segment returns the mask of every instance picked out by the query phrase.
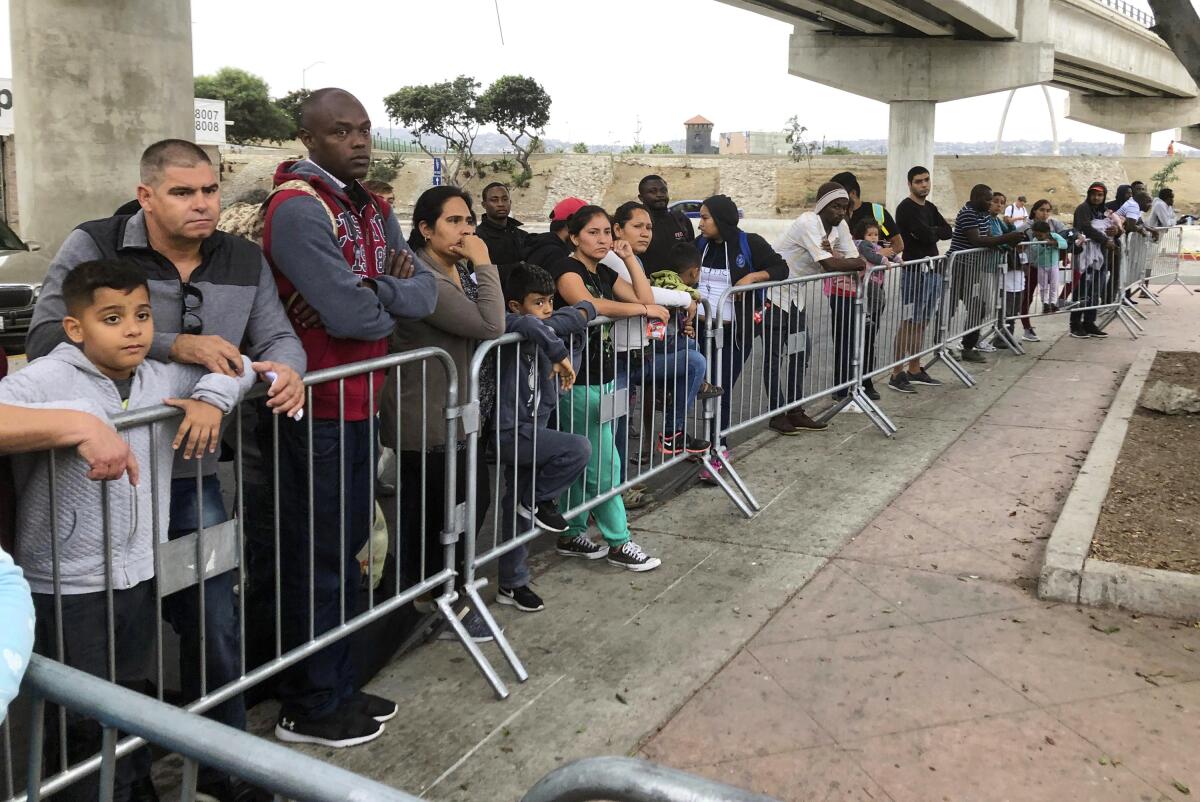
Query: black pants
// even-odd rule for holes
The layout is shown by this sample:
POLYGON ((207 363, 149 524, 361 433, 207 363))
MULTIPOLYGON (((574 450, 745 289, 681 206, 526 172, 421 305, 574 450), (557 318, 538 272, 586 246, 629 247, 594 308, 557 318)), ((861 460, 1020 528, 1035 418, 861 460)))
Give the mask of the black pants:
MULTIPOLYGON (((398 491, 401 495, 400 546, 400 570, 403 586, 407 588, 444 568, 444 547, 441 542, 441 531, 445 524, 445 452, 399 451, 398 456, 398 491)), ((484 525, 491 500, 487 470, 480 469, 476 478, 476 532, 484 525)), ((457 500, 462 501, 466 498, 467 478, 465 449, 456 453, 455 479, 457 500)), ((456 569, 460 583, 463 573, 464 547, 460 544, 456 550, 456 569)))
MULTIPOLYGON (((969 265, 965 266, 955 265, 952 277, 954 288, 954 297, 963 303, 966 309, 967 317, 966 326, 976 325, 985 318, 985 310, 984 299, 980 297, 981 290, 978 271, 971 269, 969 265)), ((964 349, 974 349, 977 345, 980 338, 979 328, 969 332, 962 337, 962 345, 964 349)))
MULTIPOLYGON (((835 349, 835 383, 840 384, 853 379, 854 372, 853 359, 856 348, 855 298, 830 294, 829 301, 832 317, 832 332, 835 349)), ((864 358, 863 371, 865 375, 874 369, 875 357, 876 322, 883 307, 881 288, 877 287, 871 292, 879 295, 870 294, 864 301, 866 311, 864 325, 864 358), (878 308, 872 309, 872 304, 878 308)), ((844 398, 849 392, 845 389, 835 393, 835 398, 844 398)), ((871 386, 872 382, 869 376, 864 379, 864 386, 871 386)))
MULTIPOLYGON (((49 658, 58 660, 71 667, 141 693, 150 694, 156 623, 154 585, 151 579, 129 589, 113 591, 115 676, 109 677, 108 641, 105 592, 100 592, 62 596, 63 655, 57 654, 54 599, 52 594, 32 593, 36 616, 35 651, 49 658)), ((150 784, 151 751, 144 746, 116 762, 114 802, 130 802, 151 798, 138 790, 150 784)), ((100 723, 67 709, 66 716, 67 760, 72 765, 100 752, 102 729, 100 723)), ((48 775, 62 770, 59 759, 59 718, 57 706, 46 704, 43 759, 48 775)), ((55 802, 92 802, 99 798, 99 774, 94 773, 54 795, 55 802)))

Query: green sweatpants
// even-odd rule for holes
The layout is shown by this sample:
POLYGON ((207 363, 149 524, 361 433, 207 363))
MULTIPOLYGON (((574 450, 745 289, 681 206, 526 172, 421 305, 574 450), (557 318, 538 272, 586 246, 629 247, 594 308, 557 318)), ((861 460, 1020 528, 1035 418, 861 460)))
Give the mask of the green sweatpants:
MULTIPOLYGON (((567 395, 560 396, 558 407, 558 425, 560 430, 586 436, 591 445, 591 456, 584 471, 561 499, 560 504, 565 511, 594 498, 620 484, 619 458, 615 446, 612 422, 600 423, 601 399, 604 394, 613 394, 615 385, 611 382, 604 385, 574 385, 567 395)), ((627 517, 622 497, 619 493, 589 510, 609 547, 619 547, 630 539, 627 517)), ((587 533, 589 513, 585 512, 568 519, 569 529, 562 537, 573 537, 587 533)))

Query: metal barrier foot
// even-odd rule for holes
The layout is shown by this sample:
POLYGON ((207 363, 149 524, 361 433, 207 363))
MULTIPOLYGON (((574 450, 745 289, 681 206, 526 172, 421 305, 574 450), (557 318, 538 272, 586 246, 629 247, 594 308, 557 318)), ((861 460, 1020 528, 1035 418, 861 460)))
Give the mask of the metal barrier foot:
MULTIPOLYGON (((436 601, 438 608, 453 632, 466 649, 480 671, 493 689, 498 700, 504 700, 510 695, 505 685, 482 652, 479 646, 471 637, 451 606, 458 598, 456 593, 450 592, 439 597, 436 601)), ((480 610, 480 615, 485 617, 485 621, 491 617, 485 610, 480 610)), ((495 626, 494 619, 489 624, 495 626)))
POLYGON ((1171 281, 1163 288, 1165 289, 1177 284, 1183 288, 1187 292, 1191 294, 1193 291, 1181 278, 1177 273, 1171 281))
POLYGON ((935 354, 935 361, 939 361, 947 367, 966 387, 970 388, 976 386, 976 383, 972 376, 952 357, 947 349, 943 348, 938 350, 935 354))
POLYGON ((1144 331, 1134 318, 1128 313, 1124 307, 1118 307, 1114 315, 1126 328, 1134 340, 1139 339, 1138 330, 1144 331))
POLYGON ((868 397, 860 388, 856 388, 851 392, 850 399, 857 404, 870 421, 886 436, 891 438, 898 432, 898 428, 875 402, 868 397))
MULTIPOLYGON (((1122 306, 1125 310, 1127 312, 1135 314, 1143 320, 1148 320, 1147 316, 1126 298, 1122 297, 1122 306)), ((1143 330, 1141 326, 1139 324, 1139 330, 1143 330)))
POLYGON ((1139 295, 1144 299, 1150 300, 1156 305, 1161 306, 1162 303, 1157 294, 1149 288, 1148 284, 1141 284, 1138 288, 1139 295))
POLYGON ((522 683, 528 681, 529 675, 525 668, 479 593, 479 589, 488 583, 486 579, 481 578, 463 588, 474 608, 480 615, 492 633, 496 644, 509 664, 518 681, 522 683))
POLYGON ((723 468, 717 468, 712 461, 712 453, 703 455, 702 464, 716 483, 747 518, 752 518, 761 508, 737 472, 730 464, 723 462, 723 468), (726 478, 726 474, 733 479, 737 489, 726 478))

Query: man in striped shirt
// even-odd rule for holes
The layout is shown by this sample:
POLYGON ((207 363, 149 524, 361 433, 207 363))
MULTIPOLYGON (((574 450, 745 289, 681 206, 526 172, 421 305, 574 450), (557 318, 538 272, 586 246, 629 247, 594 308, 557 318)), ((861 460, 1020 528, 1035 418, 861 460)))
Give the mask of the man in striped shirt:
MULTIPOLYGON (((990 209, 993 193, 989 186, 980 184, 973 187, 968 203, 959 211, 955 221, 953 237, 949 253, 1014 244, 1024 239, 1022 232, 1011 232, 998 236, 990 236, 990 209)), ((997 300, 981 298, 977 293, 982 271, 991 263, 969 253, 958 257, 951 257, 953 268, 951 280, 955 289, 955 297, 965 305, 968 315, 966 325, 978 325, 986 316, 986 302, 997 300)), ((980 331, 976 329, 964 335, 961 361, 985 363, 985 359, 976 347, 980 338, 980 331)))

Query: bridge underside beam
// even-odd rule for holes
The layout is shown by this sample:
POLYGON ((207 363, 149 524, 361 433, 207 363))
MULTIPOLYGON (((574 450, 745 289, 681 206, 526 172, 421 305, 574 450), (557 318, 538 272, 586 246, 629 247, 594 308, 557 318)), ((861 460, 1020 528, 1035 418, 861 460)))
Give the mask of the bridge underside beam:
POLYGON ((1200 123, 1200 98, 1186 99, 1100 96, 1071 93, 1066 100, 1065 116, 1069 119, 1106 129, 1129 134, 1148 134, 1194 124, 1200 123))
POLYGON ((1200 148, 1200 125, 1190 125, 1177 130, 1174 137, 1176 141, 1194 148, 1200 148))
POLYGON ((1035 43, 853 37, 840 37, 797 31, 790 36, 789 71, 794 75, 857 94, 884 101, 903 100, 948 101, 1048 82, 1054 79, 1054 49, 1052 44, 1035 43))
POLYGON ((929 4, 990 38, 1005 39, 1017 37, 1017 0, 927 0, 929 4))

